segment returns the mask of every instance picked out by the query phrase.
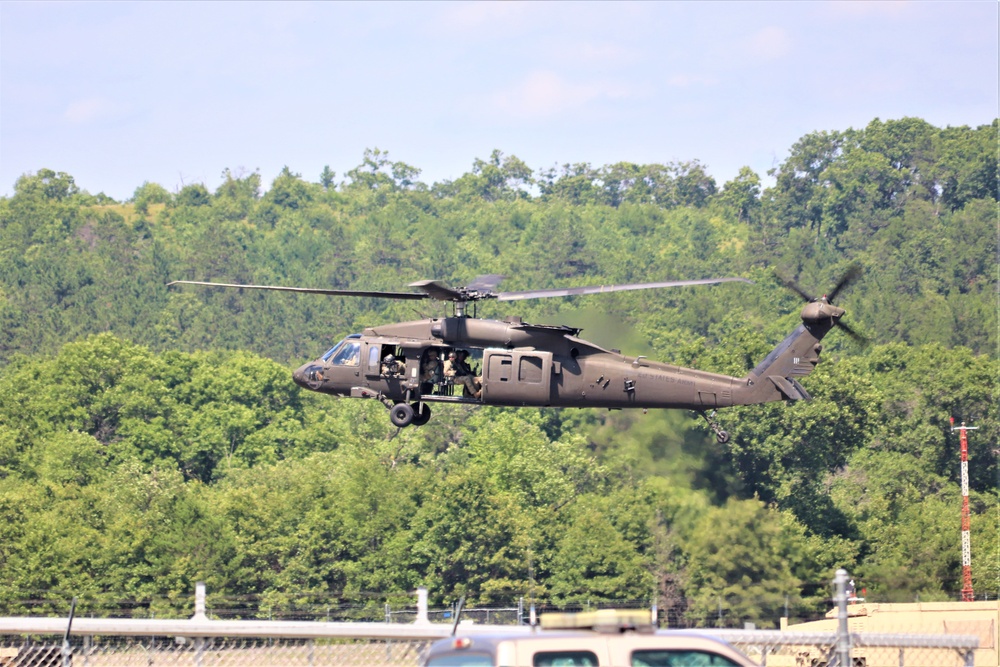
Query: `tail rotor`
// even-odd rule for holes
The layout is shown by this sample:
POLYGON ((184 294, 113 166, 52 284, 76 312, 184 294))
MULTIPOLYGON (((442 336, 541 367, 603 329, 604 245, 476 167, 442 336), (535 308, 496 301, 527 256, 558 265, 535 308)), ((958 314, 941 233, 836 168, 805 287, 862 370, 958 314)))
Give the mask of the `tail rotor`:
POLYGON ((854 263, 848 268, 828 294, 818 298, 809 293, 793 280, 775 271, 775 276, 781 284, 798 295, 809 304, 816 304, 803 309, 803 319, 806 320, 821 316, 830 318, 834 326, 838 327, 854 341, 863 346, 868 344, 869 340, 841 320, 844 310, 833 306, 833 302, 840 292, 852 284, 861 276, 862 270, 859 264, 854 263))

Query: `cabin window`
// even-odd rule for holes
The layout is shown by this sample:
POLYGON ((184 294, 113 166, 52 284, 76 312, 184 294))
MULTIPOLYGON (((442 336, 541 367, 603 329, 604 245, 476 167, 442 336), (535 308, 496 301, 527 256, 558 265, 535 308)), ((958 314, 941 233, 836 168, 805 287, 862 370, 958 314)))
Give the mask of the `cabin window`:
POLYGON ((375 345, 370 345, 369 350, 368 367, 371 369, 379 369, 380 361, 380 350, 379 346, 375 345))
POLYGON ((489 378, 493 381, 508 382, 512 376, 512 361, 510 356, 502 355, 495 355, 490 357, 489 366, 489 378))
POLYGON ((519 373, 518 379, 522 382, 533 383, 537 384, 542 382, 542 358, 526 356, 520 358, 519 373))
POLYGON ((590 651, 553 651, 549 652, 538 652, 533 655, 533 667, 598 667, 599 662, 596 654, 590 651))

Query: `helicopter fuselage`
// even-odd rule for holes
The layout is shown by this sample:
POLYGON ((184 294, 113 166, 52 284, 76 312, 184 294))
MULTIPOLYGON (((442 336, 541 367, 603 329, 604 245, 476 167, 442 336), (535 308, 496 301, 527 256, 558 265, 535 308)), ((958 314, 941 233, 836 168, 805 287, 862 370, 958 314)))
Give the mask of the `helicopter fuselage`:
POLYGON ((379 399, 386 403, 413 402, 453 402, 509 406, 628 408, 673 408, 707 410, 734 405, 747 380, 623 355, 578 338, 579 330, 569 327, 525 324, 515 317, 502 321, 451 317, 373 327, 347 338, 321 358, 303 365, 292 374, 296 382, 307 389, 335 395, 379 399), (437 382, 424 381, 428 351, 437 350, 440 359, 457 349, 469 350, 480 363, 481 397, 475 398, 450 388, 447 378, 437 382), (396 364, 389 366, 384 361, 390 354, 396 364))
POLYGON ((811 398, 797 380, 808 375, 819 361, 822 339, 835 325, 860 342, 865 338, 840 321, 846 311, 831 304, 838 293, 861 273, 856 264, 843 275, 827 297, 814 298, 795 283, 779 276, 779 281, 807 301, 800 314, 802 323, 743 378, 739 378, 651 361, 642 356, 630 357, 578 338, 579 328, 528 324, 513 316, 500 322, 466 316, 466 305, 484 300, 506 301, 752 281, 735 277, 575 287, 507 292, 496 291, 503 275, 482 275, 465 287, 455 288, 430 279, 409 284, 413 292, 258 285, 179 280, 167 284, 320 294, 332 296, 418 300, 427 299, 453 303, 453 316, 371 327, 344 339, 320 358, 302 366, 292 373, 294 381, 304 388, 332 395, 377 399, 388 408, 391 422, 398 427, 426 424, 430 417, 429 403, 448 402, 506 406, 691 409, 700 412, 721 443, 730 437, 712 418, 715 408, 811 398), (462 350, 481 362, 480 371, 464 364, 462 350), (456 357, 448 365, 440 362, 452 351, 456 357))

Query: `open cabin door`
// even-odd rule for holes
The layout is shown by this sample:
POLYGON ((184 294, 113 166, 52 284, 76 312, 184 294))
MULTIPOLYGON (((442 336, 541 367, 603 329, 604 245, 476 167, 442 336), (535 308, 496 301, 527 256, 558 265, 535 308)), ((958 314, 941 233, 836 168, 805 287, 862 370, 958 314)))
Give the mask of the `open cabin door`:
POLYGON ((373 380, 378 378, 381 374, 382 352, 382 346, 377 342, 368 342, 366 345, 366 353, 362 356, 365 360, 364 366, 366 377, 373 380))
POLYGON ((487 404, 520 405, 531 405, 546 406, 551 402, 552 353, 543 351, 486 349, 483 355, 483 384, 482 401, 487 404))

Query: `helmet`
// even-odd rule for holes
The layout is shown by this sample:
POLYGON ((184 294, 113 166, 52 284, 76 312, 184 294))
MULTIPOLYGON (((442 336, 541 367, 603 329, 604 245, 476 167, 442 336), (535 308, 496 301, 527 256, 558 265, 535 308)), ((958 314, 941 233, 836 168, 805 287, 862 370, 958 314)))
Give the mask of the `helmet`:
POLYGON ((387 364, 395 362, 395 358, 393 354, 388 354, 383 358, 383 362, 387 363, 387 364))

